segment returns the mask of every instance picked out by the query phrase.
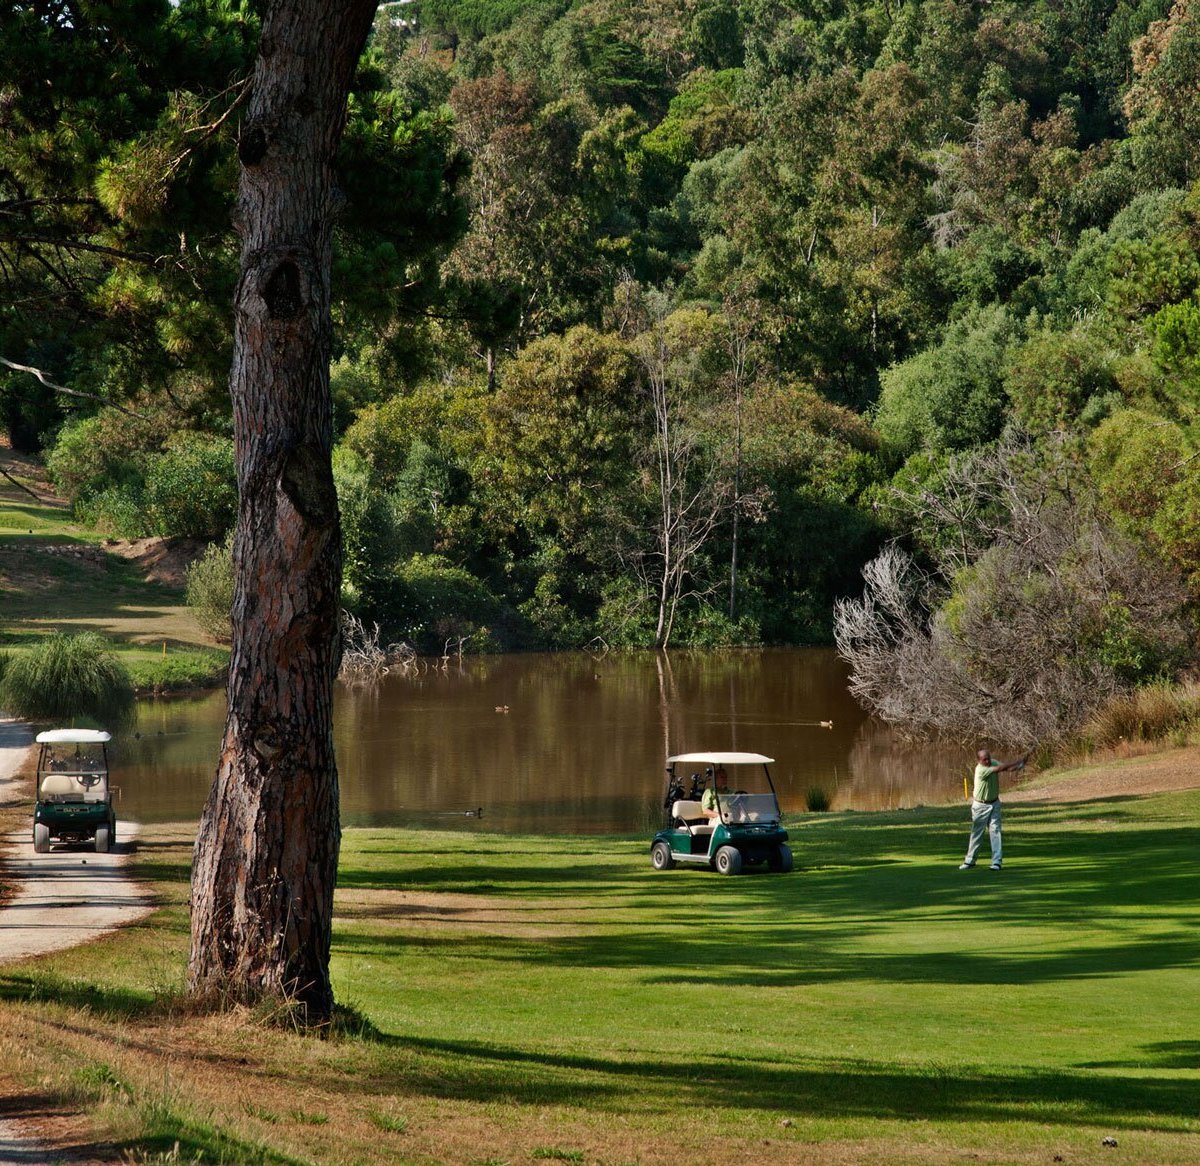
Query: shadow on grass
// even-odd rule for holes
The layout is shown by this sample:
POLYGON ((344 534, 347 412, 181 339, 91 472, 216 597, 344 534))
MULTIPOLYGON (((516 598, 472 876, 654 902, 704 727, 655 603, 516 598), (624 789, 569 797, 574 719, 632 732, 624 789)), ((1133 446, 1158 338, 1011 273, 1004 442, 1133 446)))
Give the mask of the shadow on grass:
POLYGON ((851 927, 822 931, 819 936, 793 928, 724 929, 716 938, 672 936, 666 929, 622 930, 618 935, 597 935, 533 940, 489 934, 486 939, 458 934, 407 936, 354 936, 339 930, 333 946, 338 953, 395 960, 415 942, 426 954, 441 952, 446 960, 461 959, 528 966, 644 969, 642 983, 672 986, 785 988, 852 982, 923 983, 971 986, 1014 985, 1110 977, 1171 967, 1188 967, 1200 962, 1200 939, 1188 932, 1169 940, 1160 936, 1035 955, 980 952, 880 953, 850 949, 862 936, 861 930, 851 927))
POLYGON ((590 898, 602 891, 635 890, 641 881, 639 874, 612 862, 567 861, 561 866, 541 866, 514 862, 511 851, 497 850, 495 856, 509 855, 509 862, 487 861, 489 851, 472 848, 461 860, 445 866, 426 865, 413 867, 405 866, 399 875, 396 870, 339 869, 337 886, 340 890, 421 889, 446 893, 483 894, 525 898, 532 892, 539 896, 576 898, 585 893, 590 898))
POLYGON ((232 1137, 216 1128, 172 1116, 158 1123, 160 1130, 122 1145, 126 1160, 192 1163, 214 1162, 219 1163, 236 1163, 240 1166, 310 1166, 310 1159, 302 1159, 287 1155, 264 1145, 232 1137))
POLYGON ((1068 1070, 994 1074, 963 1069, 898 1071, 895 1066, 860 1060, 803 1063, 703 1056, 680 1061, 562 1055, 483 1043, 383 1036, 380 1040, 403 1056, 405 1086, 425 1094, 482 1102, 513 1102, 536 1105, 559 1104, 611 1109, 633 1095, 668 1112, 693 1105, 709 1110, 771 1111, 782 1114, 816 1113, 828 1118, 976 1121, 1045 1121, 1083 1126, 1169 1130, 1190 1129, 1196 1115, 1194 1082, 1106 1076, 1068 1070))
POLYGON ((1143 1068, 1200 1070, 1200 1041, 1172 1041, 1155 1043, 1144 1047, 1145 1056, 1136 1060, 1082 1063, 1077 1067, 1092 1069, 1128 1068, 1143 1068))
MULTIPOLYGON (((48 498, 35 501, 24 495, 15 495, 6 487, 0 498, 0 516, 7 518, 13 515, 20 517, 23 521, 22 525, 29 521, 50 522, 55 524, 55 536, 63 542, 84 542, 88 541, 61 529, 61 523, 64 516, 70 514, 70 506, 65 503, 60 503, 48 498)), ((15 536, 5 534, 4 541, 15 536)))
POLYGON ((41 1003, 48 1002, 131 1019, 145 1017, 155 1009, 156 1005, 150 993, 100 986, 89 982, 70 980, 47 974, 0 974, 0 1000, 15 1003, 41 1003))
POLYGON ((54 612, 58 621, 82 627, 83 621, 92 620, 102 630, 114 613, 143 618, 157 615, 160 611, 178 608, 183 600, 181 590, 143 579, 135 565, 113 556, 107 556, 99 563, 82 563, 58 556, 35 553, 32 547, 20 548, 9 542, 3 565, 24 571, 40 581, 37 587, 10 591, 5 596, 7 625, 44 625, 47 611, 54 612))
POLYGON ((148 882, 189 883, 191 878, 191 858, 169 861, 152 856, 155 849, 160 846, 165 850, 178 849, 175 843, 157 844, 139 839, 136 844, 138 859, 136 875, 139 880, 148 882))
POLYGON ((439 907, 436 918, 406 905, 378 905, 337 923, 335 949, 395 959, 410 942, 455 958, 528 965, 643 969, 644 983, 781 987, 856 981, 969 985, 1057 982, 1200 964, 1195 858, 1200 832, 1194 827, 1163 827, 1135 800, 1109 799, 1103 803, 1015 807, 1006 818, 1006 870, 957 871, 967 833, 960 809, 854 818, 852 830, 797 831, 794 837, 801 867, 791 875, 725 878, 701 869, 654 873, 635 850, 605 860, 495 861, 471 850, 440 867, 427 861, 401 872, 343 869, 338 886, 487 896, 501 920, 485 940, 453 929, 460 911, 452 901, 439 907), (577 904, 592 912, 571 934, 553 916, 577 904), (892 934, 916 935, 927 927, 926 949, 892 942, 892 934), (503 935, 505 921, 524 924, 523 936, 503 935), (386 921, 407 925, 403 932, 378 932, 386 921), (1062 939, 1048 944, 1046 936, 1057 928, 1062 939))

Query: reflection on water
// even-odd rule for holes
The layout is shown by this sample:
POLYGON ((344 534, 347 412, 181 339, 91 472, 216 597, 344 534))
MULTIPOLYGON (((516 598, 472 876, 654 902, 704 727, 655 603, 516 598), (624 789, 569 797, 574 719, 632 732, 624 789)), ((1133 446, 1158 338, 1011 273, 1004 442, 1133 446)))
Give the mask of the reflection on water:
MULTIPOLYGON (((879 809, 943 802, 959 796, 969 751, 909 745, 886 727, 865 717, 847 692, 843 666, 831 649, 802 649, 671 654, 541 654, 472 658, 410 677, 394 676, 372 689, 338 688, 335 704, 335 734, 344 824, 423 824, 513 832, 602 833, 648 830, 659 822, 666 755, 688 751, 735 750, 762 752, 777 759, 772 772, 785 813, 802 811, 810 788, 823 787, 835 809, 879 809), (482 819, 465 816, 480 807, 482 819)), ((140 702, 135 736, 117 741, 115 762, 124 794, 121 813, 147 822, 198 817, 212 777, 224 724, 224 693, 194 699, 164 699, 140 702)))

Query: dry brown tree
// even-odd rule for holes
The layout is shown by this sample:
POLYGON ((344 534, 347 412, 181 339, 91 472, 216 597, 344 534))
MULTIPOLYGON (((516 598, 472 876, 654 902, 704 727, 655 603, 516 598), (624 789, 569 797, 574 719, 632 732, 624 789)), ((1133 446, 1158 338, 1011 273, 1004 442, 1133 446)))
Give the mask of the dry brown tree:
POLYGON ((839 601, 835 611, 835 634, 840 653, 851 666, 851 692, 876 715, 914 732, 935 731, 962 738, 983 737, 1021 745, 1056 739, 1079 727, 1105 700, 1181 659, 1189 643, 1182 613, 1186 596, 1182 583, 1153 552, 1123 534, 1097 510, 1088 482, 1066 447, 1036 450, 1018 434, 992 449, 959 458, 947 469, 948 490, 909 500, 926 518, 937 509, 960 525, 947 531, 932 567, 923 571, 910 554, 893 545, 865 567, 862 597, 839 601))

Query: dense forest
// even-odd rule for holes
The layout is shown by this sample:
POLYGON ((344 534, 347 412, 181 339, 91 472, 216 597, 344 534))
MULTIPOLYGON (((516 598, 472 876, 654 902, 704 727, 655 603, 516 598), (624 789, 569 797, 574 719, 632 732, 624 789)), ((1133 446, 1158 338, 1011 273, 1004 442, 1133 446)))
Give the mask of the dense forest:
MULTIPOLYGON (((1193 660, 1200 565, 1200 12, 1191 0, 589 0, 416 0, 382 5, 355 82, 338 173, 345 203, 335 239, 335 471, 344 531, 346 608, 420 650, 831 643, 836 635, 860 697, 890 719, 954 729, 986 722, 1023 738, 1073 728, 1106 696, 1182 672, 1193 660)), ((121 536, 187 535, 222 546, 237 510, 228 386, 237 249, 230 223, 238 160, 255 146, 239 129, 259 28, 252 2, 39 0, 0 11, 6 75, 0 84, 0 409, 13 445, 41 453, 82 519, 121 536)))

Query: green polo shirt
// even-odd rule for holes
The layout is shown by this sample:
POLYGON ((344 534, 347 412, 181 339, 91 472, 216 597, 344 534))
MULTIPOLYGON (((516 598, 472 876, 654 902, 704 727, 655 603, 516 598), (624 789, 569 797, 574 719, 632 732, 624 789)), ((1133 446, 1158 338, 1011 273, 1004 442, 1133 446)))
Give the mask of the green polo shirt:
POLYGON ((973 797, 975 801, 984 802, 993 802, 999 799, 999 781, 998 774, 1001 766, 977 764, 974 773, 974 782, 973 797))

